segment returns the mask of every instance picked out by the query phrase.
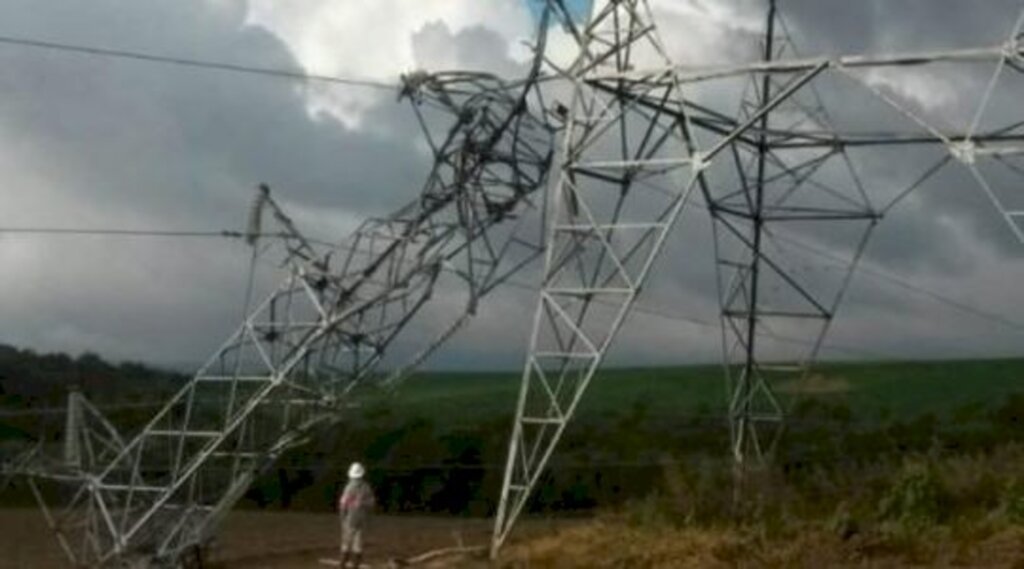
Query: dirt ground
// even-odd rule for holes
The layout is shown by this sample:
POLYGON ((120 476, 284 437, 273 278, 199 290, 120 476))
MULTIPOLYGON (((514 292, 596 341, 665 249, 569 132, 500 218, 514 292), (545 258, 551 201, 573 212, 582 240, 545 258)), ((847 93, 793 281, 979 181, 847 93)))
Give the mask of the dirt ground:
MULTIPOLYGON (((220 538, 215 543, 211 553, 211 566, 220 569, 304 569, 330 567, 319 560, 326 558, 336 558, 339 536, 337 516, 331 514, 239 511, 230 515, 220 538)), ((408 558, 434 549, 487 544, 490 537, 490 520, 481 519, 411 516, 376 516, 365 538, 366 560, 374 567, 389 567, 389 560, 408 558)), ((0 509, 0 569, 29 569, 68 567, 40 513, 33 509, 0 509)), ((542 535, 563 526, 568 522, 526 520, 523 526, 523 535, 542 535)))
MULTIPOLYGON (((320 563, 321 558, 337 558, 339 535, 338 518, 333 514, 236 512, 228 518, 222 537, 213 549, 212 556, 218 567, 229 569, 242 568, 293 569, 328 566, 320 563)), ((390 559, 405 559, 434 549, 468 545, 481 545, 487 542, 491 528, 489 520, 433 517, 377 516, 368 528, 365 538, 366 561, 372 565, 386 567, 390 559)))
MULTIPOLYGON (((493 565, 481 555, 439 557, 430 563, 414 565, 421 569, 482 569, 634 567, 677 569, 729 567, 788 568, 850 567, 855 568, 955 567, 1024 569, 1024 528, 1011 527, 981 535, 936 532, 913 547, 895 547, 864 535, 845 541, 825 531, 809 531, 793 539, 768 542, 733 531, 690 529, 645 529, 600 519, 523 520, 499 563, 493 565)), ((337 519, 333 514, 245 512, 233 512, 212 552, 209 569, 305 569, 337 567, 321 561, 336 559, 338 538, 337 519)), ((377 516, 365 539, 371 568, 402 567, 392 563, 433 550, 486 544, 490 536, 490 520, 416 516, 377 516)), ((39 512, 29 509, 0 509, 0 569, 27 569, 68 567, 39 512)))

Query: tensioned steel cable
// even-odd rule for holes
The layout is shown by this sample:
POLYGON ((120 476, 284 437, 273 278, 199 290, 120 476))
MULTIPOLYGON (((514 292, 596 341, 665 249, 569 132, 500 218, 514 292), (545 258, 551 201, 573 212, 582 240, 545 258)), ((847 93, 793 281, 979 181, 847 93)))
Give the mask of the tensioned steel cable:
MULTIPOLYGON (((125 59, 148 62, 268 76, 296 80, 305 80, 370 88, 392 90, 399 88, 399 84, 373 80, 309 73, 293 70, 171 56, 135 51, 62 43, 29 38, 0 35, 0 44, 75 53, 83 55, 125 59)), ((245 234, 235 231, 178 231, 107 229, 21 228, 0 228, 0 234, 55 234, 188 237, 214 237, 243 238, 245 234)), ((960 309, 969 309, 972 314, 1021 330, 1024 326, 1000 317, 992 318, 993 314, 967 306, 961 301, 951 301, 934 292, 922 288, 909 286, 886 275, 883 279, 894 283, 911 292, 919 293, 960 309)), ((677 319, 704 326, 714 326, 708 322, 685 317, 677 319)), ((662 316, 659 311, 638 310, 645 313, 662 316)), ((281 237, 271 233, 260 237, 281 237)))
POLYGON ((325 83, 391 91, 400 88, 400 84, 368 79, 355 78, 309 73, 301 71, 244 64, 204 60, 126 50, 62 43, 29 38, 0 35, 0 44, 73 53, 90 56, 125 59, 146 62, 268 76, 292 80, 312 81, 325 83))
MULTIPOLYGON (((895 286, 907 293, 931 300, 982 319, 1019 332, 1024 332, 1024 322, 1015 321, 994 311, 979 307, 966 301, 937 292, 879 267, 860 266, 855 274, 866 276, 884 284, 895 286)), ((850 260, 841 258, 836 254, 789 235, 776 231, 771 235, 774 239, 793 245, 830 262, 836 266, 844 267, 850 260)), ((663 188, 647 183, 645 189, 660 193, 667 192, 663 188)), ((948 158, 932 167, 921 179, 929 176, 946 162, 948 158)), ((708 206, 700 204, 692 207, 706 211, 708 206)), ((920 180, 911 186, 911 190, 920 184, 920 180)), ((687 211, 696 211, 694 208, 687 211)))
MULTIPOLYGON (((37 235, 117 237, 150 237, 189 238, 219 238, 236 240, 257 237, 261 239, 288 239, 294 237, 290 234, 285 232, 263 232, 255 234, 237 230, 173 230, 151 229, 103 228, 70 228, 48 227, 0 227, 0 237, 7 235, 37 235)), ((308 242, 327 247, 347 250, 346 246, 330 242, 326 240, 306 237, 308 242)))
MULTIPOLYGON (((125 237, 220 238, 241 239, 249 236, 245 232, 234 230, 160 230, 138 229, 100 228, 13 227, 0 227, 0 236, 7 234, 72 235, 83 235, 125 237)), ((638 314, 710 328, 718 328, 718 323, 692 316, 677 314, 640 302, 632 309, 638 314)), ((833 350, 856 355, 878 357, 889 357, 889 355, 864 349, 837 345, 829 343, 826 347, 833 350)), ((510 279, 502 285, 534 292, 540 291, 538 287, 521 281, 510 279)), ((321 245, 342 250, 351 250, 352 246, 320 240, 310 239, 310 241, 321 245)), ((802 343, 801 340, 772 334, 771 337, 782 342, 802 343)), ((260 233, 260 238, 287 238, 288 234, 276 233, 260 233)))
MULTIPOLYGON (((987 310, 974 305, 966 301, 944 295, 889 272, 876 267, 860 267, 858 273, 880 281, 886 282, 915 295, 926 298, 976 317, 1014 330, 1018 332, 1024 332, 1024 323, 1018 322, 993 311, 987 310)), ((847 262, 837 255, 787 235, 775 233, 774 238, 802 249, 821 258, 838 264, 847 262)))
MULTIPOLYGON (((0 235, 9 234, 47 234, 66 235, 129 236, 180 237, 208 237, 231 238, 243 238, 248 235, 240 231, 224 230, 161 230, 139 229, 93 228, 67 228, 45 227, 0 227, 0 235)), ((275 237, 277 234, 260 234, 259 237, 275 237)))
MULTIPOLYGON (((15 227, 14 227, 0 227, 0 237, 5 234, 72 235, 128 237, 217 238, 242 239, 249 236, 246 232, 234 230, 169 230, 98 228, 15 227)), ((967 304, 962 301, 949 298, 930 290, 912 284, 878 270, 868 270, 864 274, 899 286, 908 292, 924 296, 998 324, 1024 331, 1024 325, 967 304)), ((718 323, 692 316, 679 314, 640 302, 634 308, 635 313, 709 328, 717 328, 718 323)), ((878 357, 891 357, 891 354, 850 346, 826 343, 827 349, 856 355, 878 357)), ((539 290, 536 286, 520 281, 510 279, 503 285, 535 292, 539 290)), ((351 250, 350 246, 319 239, 309 240, 320 245, 343 250, 351 250)), ((788 343, 808 343, 803 340, 770 334, 773 339, 788 343)), ((288 238, 286 233, 260 233, 259 238, 288 238)), ((821 255, 821 251, 811 251, 821 255)))

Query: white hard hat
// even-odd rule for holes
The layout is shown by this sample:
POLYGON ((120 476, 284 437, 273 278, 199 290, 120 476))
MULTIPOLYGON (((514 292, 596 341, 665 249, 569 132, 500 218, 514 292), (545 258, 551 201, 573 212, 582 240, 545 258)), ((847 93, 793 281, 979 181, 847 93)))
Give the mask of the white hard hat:
POLYGON ((358 462, 355 462, 350 465, 348 472, 348 477, 351 479, 358 479, 362 478, 365 473, 365 469, 362 464, 358 462))

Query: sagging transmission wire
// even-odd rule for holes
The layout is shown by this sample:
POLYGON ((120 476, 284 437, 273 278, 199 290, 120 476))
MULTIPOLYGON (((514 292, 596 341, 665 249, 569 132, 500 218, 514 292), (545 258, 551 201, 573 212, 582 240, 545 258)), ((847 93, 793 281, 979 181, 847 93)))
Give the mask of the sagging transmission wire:
MULTIPOLYGON (((151 229, 111 228, 72 228, 50 227, 11 227, 0 227, 0 237, 7 235, 48 235, 112 237, 150 237, 189 238, 219 238, 235 240, 250 240, 254 238, 265 239, 288 239, 293 236, 285 232, 267 232, 253 233, 235 230, 173 230, 151 229)), ((337 244, 321 239, 307 239, 312 243, 326 247, 337 248, 337 244)))
MULTIPOLYGON (((311 73, 296 70, 174 56, 142 51, 109 48, 43 40, 35 38, 0 35, 0 44, 77 54, 85 56, 120 59, 266 76, 294 80, 311 81, 356 87, 395 91, 401 88, 400 82, 388 82, 370 79, 311 73)), ((36 227, 9 227, 0 229, 0 234, 49 234, 175 237, 252 238, 252 235, 236 231, 181 231, 118 229, 91 229, 36 227)), ((900 278, 870 270, 870 275, 901 287, 910 292, 922 294, 947 305, 1018 330, 1024 330, 1024 324, 1017 323, 988 311, 976 308, 965 303, 908 283, 900 278)), ((639 313, 686 322, 700 326, 717 327, 717 324, 685 316, 667 316, 659 309, 637 305, 634 310, 639 313)), ((841 348, 831 344, 826 344, 831 349, 866 354, 866 350, 841 348)), ((341 249, 345 247, 323 241, 312 241, 318 244, 341 249)), ((258 237, 277 238, 283 234, 262 234, 258 237)), ((791 339, 781 337, 776 339, 787 342, 791 339)), ((533 290, 532 285, 525 285, 533 290)))
POLYGON ((205 60, 119 49, 114 49, 42 40, 31 38, 0 35, 0 44, 49 50, 97 57, 123 59, 145 62, 259 75, 291 80, 310 81, 381 90, 396 91, 401 87, 397 81, 393 83, 363 78, 357 78, 311 73, 289 69, 275 68, 244 64, 205 60))
MULTIPOLYGON (((255 236, 260 238, 285 239, 290 237, 288 233, 278 232, 254 234, 248 231, 228 230, 173 230, 151 229, 101 228, 67 228, 38 226, 40 227, 0 227, 0 237, 6 234, 120 237, 216 238, 235 239, 250 239, 255 236)), ((641 302, 636 302, 632 310, 639 314, 664 320, 675 321, 706 328, 718 328, 719 323, 690 315, 680 314, 641 302)), ((851 355, 875 357, 889 357, 891 355, 850 346, 842 346, 832 343, 827 343, 826 348, 851 355)), ((510 278, 503 286, 534 292, 539 292, 539 286, 510 278)), ((342 243, 332 243, 323 239, 308 239, 311 243, 339 250, 353 251, 353 247, 342 243)), ((765 331, 764 336, 785 343, 806 345, 807 341, 765 331)))
MULTIPOLYGON (((1024 323, 1009 318, 995 311, 979 307, 964 300, 945 295, 876 266, 862 266, 856 269, 856 275, 863 275, 882 283, 897 287, 907 293, 931 300, 979 318, 1019 332, 1024 332, 1024 323)), ((838 253, 813 245, 806 240, 777 230, 771 232, 770 237, 774 240, 792 245, 820 258, 839 268, 845 268, 849 263, 849 259, 842 258, 838 253)), ((670 190, 646 181, 639 181, 637 185, 646 190, 662 195, 671 196, 670 190)), ((941 161, 909 187, 914 189, 945 162, 941 161)), ((707 211, 707 205, 692 203, 685 212, 707 211)), ((908 192, 904 192, 885 208, 890 208, 908 192)))
MULTIPOLYGON (((0 227, 0 235, 44 235, 134 237, 203 238, 250 239, 254 237, 274 239, 285 239, 291 237, 289 233, 279 232, 253 233, 236 230, 179 230, 112 228, 67 228, 38 226, 34 227, 0 227)), ((973 306, 961 300, 951 298, 917 285, 878 269, 862 268, 859 273, 897 286, 908 292, 926 297, 975 316, 1020 331, 1024 331, 1024 323, 1019 323, 990 311, 973 306)), ((666 320, 676 321, 707 328, 717 328, 719 323, 685 314, 676 314, 661 307, 648 305, 638 301, 633 309, 637 313, 666 320)), ((891 354, 855 347, 826 343, 825 348, 854 355, 877 357, 891 357, 891 354)), ((836 262, 841 260, 825 251, 783 235, 774 235, 780 240, 796 245, 822 258, 836 262)), ((340 243, 332 243, 324 239, 310 238, 311 243, 339 250, 353 251, 353 247, 340 243)), ((539 291, 538 286, 518 280, 510 279, 503 285, 533 292, 539 291)), ((766 332, 767 337, 786 343, 802 344, 808 341, 766 332)))

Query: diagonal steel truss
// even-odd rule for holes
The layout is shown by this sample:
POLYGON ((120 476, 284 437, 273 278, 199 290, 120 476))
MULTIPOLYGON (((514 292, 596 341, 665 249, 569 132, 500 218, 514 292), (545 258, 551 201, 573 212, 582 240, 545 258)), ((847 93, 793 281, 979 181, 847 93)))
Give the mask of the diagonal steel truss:
POLYGON ((975 49, 891 55, 802 58, 796 54, 774 0, 768 0, 765 30, 755 62, 699 68, 676 67, 668 58, 645 0, 598 0, 584 25, 565 24, 577 42, 578 56, 569 68, 556 70, 574 91, 549 197, 553 216, 548 232, 544 274, 523 374, 492 542, 495 555, 524 509, 554 450, 643 285, 667 235, 695 188, 712 220, 719 290, 724 366, 728 385, 731 452, 739 472, 766 459, 781 434, 786 407, 777 388, 808 374, 873 231, 881 217, 934 176, 952 157, 966 166, 1018 239, 1024 236, 1017 222, 1024 214, 1009 207, 975 164, 984 155, 1015 170, 1017 185, 1024 170, 1010 161, 1024 155, 1024 130, 1019 111, 1002 124, 981 129, 981 121, 1001 75, 1023 72, 1022 13, 1007 43, 975 49), (933 66, 938 64, 995 65, 995 70, 966 129, 941 128, 871 80, 872 71, 933 66), (865 187, 850 156, 850 149, 925 147, 938 147, 943 157, 893 196, 865 187), (838 79, 890 110, 912 129, 865 133, 833 124, 819 91, 838 79), (840 272, 824 279, 794 264, 804 240, 824 238, 839 252, 840 272), (693 93, 742 88, 736 110, 693 93), (780 354, 779 344, 794 348, 780 354))
POLYGON ((664 241, 702 175, 707 157, 698 152, 689 115, 677 84, 671 80, 655 83, 595 78, 602 73, 626 73, 643 56, 668 64, 644 3, 625 1, 600 4, 584 29, 571 29, 579 45, 579 56, 562 74, 573 88, 566 126, 549 198, 551 211, 543 276, 518 403, 494 535, 494 549, 501 545, 522 508, 641 288, 664 241), (663 188, 652 207, 634 198, 643 183, 663 188))
POLYGON ((886 213, 954 162, 968 174, 1022 242, 1021 212, 1006 194, 1007 176, 1024 175, 1024 121, 1015 115, 997 125, 989 115, 1001 82, 1024 75, 1023 15, 1007 41, 993 46, 940 52, 805 58, 795 53, 774 0, 768 0, 766 24, 755 61, 698 68, 674 65, 645 0, 598 0, 583 24, 562 0, 549 0, 541 30, 552 13, 575 42, 579 55, 565 68, 545 59, 542 39, 528 77, 512 83, 478 73, 411 74, 401 95, 412 100, 436 162, 418 199, 388 217, 367 221, 341 249, 305 238, 264 188, 254 206, 253 257, 271 246, 256 239, 265 212, 277 227, 288 276, 250 311, 251 287, 240 294, 248 313, 242 325, 200 371, 134 437, 122 437, 79 395, 70 400, 64 461, 57 465, 34 452, 14 469, 30 478, 45 513, 70 559, 76 564, 107 565, 135 562, 176 565, 209 538, 220 519, 264 466, 338 417, 366 383, 396 383, 471 318, 481 298, 538 255, 544 254, 543 279, 519 396, 492 544, 495 552, 504 543, 647 279, 674 226, 688 207, 707 209, 713 226, 733 457, 740 471, 769 455, 784 425, 785 404, 777 388, 809 371, 875 226, 886 213), (881 86, 872 73, 940 65, 992 66, 984 91, 968 93, 976 105, 963 128, 951 128, 881 86), (851 155, 858 148, 935 148, 941 159, 890 196, 863 183, 851 155), (840 80, 912 128, 863 132, 832 120, 822 94, 840 80), (461 294, 461 306, 437 335, 421 338, 418 352, 403 351, 417 316, 440 288, 461 294), (825 279, 800 266, 799 249, 824 235, 839 254, 840 271, 825 279), (59 508, 49 508, 36 482, 61 482, 69 493, 59 508), (432 138, 424 108, 438 108, 453 119, 442 137, 432 138), (547 111, 541 84, 569 89, 569 103, 547 111), (555 176, 548 177, 556 121, 562 129, 555 176), (538 209, 544 222, 531 226, 522 215, 538 209), (544 204, 534 204, 537 188, 550 184, 544 204), (706 96, 715 89, 740 96, 706 96))
MULTIPOLYGON (((737 115, 740 124, 751 124, 747 133, 729 144, 735 177, 711 187, 705 198, 713 223, 725 374, 730 395, 728 412, 731 436, 731 453, 740 473, 751 458, 759 464, 780 439, 785 411, 775 387, 792 378, 806 376, 880 215, 875 208, 813 85, 793 87, 792 79, 765 74, 750 76, 737 115), (850 225, 852 230, 840 231, 847 242, 834 244, 853 253, 844 262, 839 283, 807 280, 789 263, 792 252, 778 244, 776 227, 800 224, 850 225), (810 349, 797 360, 778 362, 759 352, 759 341, 777 329, 794 327, 811 328, 800 337, 810 349), (822 130, 821 145, 802 149, 795 157, 774 145, 779 140, 808 128, 807 124, 822 130), (817 173, 833 168, 833 178, 841 178, 840 187, 818 181, 817 173), (769 113, 761 112, 778 93, 791 93, 769 113)), ((769 3, 764 36, 759 46, 764 64, 796 54, 774 0, 769 3)), ((818 71, 813 69, 795 81, 811 80, 818 71)))
POLYGON ((417 73, 406 77, 400 97, 410 98, 427 135, 435 163, 419 198, 389 216, 365 222, 340 249, 304 237, 263 186, 252 209, 249 237, 256 257, 283 248, 287 275, 271 294, 250 308, 253 278, 242 295, 248 313, 240 327, 182 389, 135 435, 124 440, 78 395, 69 404, 68 455, 76 458, 55 467, 37 456, 20 464, 16 471, 29 477, 33 490, 42 482, 59 483, 67 499, 54 507, 36 491, 42 509, 72 564, 95 566, 138 564, 150 566, 179 566, 208 541, 221 519, 265 467, 323 426, 337 422, 359 385, 383 381, 378 367, 442 283, 447 299, 462 297, 463 307, 437 338, 430 339, 385 379, 393 385, 474 314, 479 299, 541 253, 542 231, 521 222, 524 213, 537 209, 531 201, 545 179, 551 162, 553 130, 536 87, 544 40, 528 76, 513 85, 483 73, 417 73), (82 433, 107 432, 113 443, 103 446, 105 452, 82 461, 80 440, 93 440, 82 433), (433 139, 422 109, 439 109, 453 121, 440 140, 433 139), (264 217, 276 226, 277 241, 260 242, 264 217), (102 429, 84 430, 83 409, 101 423, 102 429))

